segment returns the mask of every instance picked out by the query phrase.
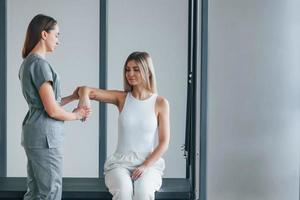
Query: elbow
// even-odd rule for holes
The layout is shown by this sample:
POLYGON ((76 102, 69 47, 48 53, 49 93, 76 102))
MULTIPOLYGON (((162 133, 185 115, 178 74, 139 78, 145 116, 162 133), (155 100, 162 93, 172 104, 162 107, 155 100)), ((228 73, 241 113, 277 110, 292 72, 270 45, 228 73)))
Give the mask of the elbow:
POLYGON ((88 93, 89 88, 86 86, 81 86, 78 91, 78 95, 81 96, 82 96, 86 93, 88 93))
POLYGON ((163 143, 162 141, 160 145, 161 147, 163 153, 164 153, 168 150, 169 144, 169 142, 165 141, 163 143))
POLYGON ((56 109, 45 109, 47 113, 51 118, 55 118, 56 119, 58 115, 58 113, 56 109))
POLYGON ((52 118, 56 118, 57 114, 53 111, 47 112, 47 114, 52 118))

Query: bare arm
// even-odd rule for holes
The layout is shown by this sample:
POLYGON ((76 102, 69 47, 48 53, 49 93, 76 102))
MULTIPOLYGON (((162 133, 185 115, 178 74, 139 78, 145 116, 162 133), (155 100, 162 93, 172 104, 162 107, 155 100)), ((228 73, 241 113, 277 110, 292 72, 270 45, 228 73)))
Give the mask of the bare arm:
POLYGON ((57 104, 53 90, 52 86, 49 82, 45 82, 40 86, 39 90, 39 94, 42 101, 44 107, 48 115, 53 118, 66 121, 82 119, 83 117, 87 117, 89 114, 90 110, 85 108, 76 109, 75 112, 68 112, 64 110, 61 106, 57 104))
POLYGON ((159 128, 158 126, 159 134, 159 143, 155 149, 154 150, 143 163, 142 165, 135 169, 133 173, 132 174, 132 178, 135 180, 140 177, 143 173, 145 169, 151 166, 165 153, 168 148, 170 137, 170 133, 169 112, 169 104, 167 100, 162 98, 158 100, 158 118, 159 128))
POLYGON ((59 105, 63 106, 75 100, 77 100, 76 97, 75 99, 73 95, 68 95, 70 96, 63 97, 61 100, 61 104, 59 105))
POLYGON ((86 102, 90 99, 107 103, 110 103, 116 105, 119 109, 120 104, 124 98, 125 96, 125 92, 121 91, 113 90, 106 90, 102 89, 94 88, 83 86, 84 87, 80 87, 78 94, 79 94, 80 102, 86 102))
POLYGON ((77 87, 71 95, 64 97, 61 99, 61 104, 59 105, 63 106, 73 101, 78 99, 79 98, 78 93, 79 87, 77 87))

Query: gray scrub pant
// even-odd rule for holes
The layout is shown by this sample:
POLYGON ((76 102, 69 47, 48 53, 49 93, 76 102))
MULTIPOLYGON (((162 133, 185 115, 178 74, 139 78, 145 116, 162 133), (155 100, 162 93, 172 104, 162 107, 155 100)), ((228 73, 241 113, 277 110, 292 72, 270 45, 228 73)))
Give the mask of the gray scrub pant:
POLYGON ((61 200, 62 192, 62 183, 63 157, 62 148, 39 148, 41 149, 35 148, 25 148, 26 155, 28 160, 27 167, 27 191, 24 196, 24 200, 61 200))

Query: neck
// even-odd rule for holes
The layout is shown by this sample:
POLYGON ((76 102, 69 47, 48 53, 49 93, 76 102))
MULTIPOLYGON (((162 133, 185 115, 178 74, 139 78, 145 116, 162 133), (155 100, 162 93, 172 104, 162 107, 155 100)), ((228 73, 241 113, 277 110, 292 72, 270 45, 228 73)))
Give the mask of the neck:
POLYGON ((37 54, 38 55, 44 58, 46 57, 46 51, 47 53, 45 46, 40 43, 42 42, 40 42, 32 49, 31 53, 37 54))
POLYGON ((143 87, 133 87, 133 88, 132 92, 131 92, 134 97, 141 100, 144 99, 146 99, 152 95, 152 92, 148 90, 143 87))

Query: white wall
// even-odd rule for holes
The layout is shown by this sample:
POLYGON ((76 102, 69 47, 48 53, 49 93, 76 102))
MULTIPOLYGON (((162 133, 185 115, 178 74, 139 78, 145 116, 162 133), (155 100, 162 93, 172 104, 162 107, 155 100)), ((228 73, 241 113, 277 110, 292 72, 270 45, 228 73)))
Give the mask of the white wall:
MULTIPOLYGON (((8 176, 26 176, 26 159, 24 151, 20 144, 21 138, 21 123, 28 109, 27 105, 21 92, 20 83, 18 79, 18 73, 19 67, 22 61, 21 55, 21 51, 24 40, 27 27, 33 16, 40 13, 52 16, 57 20, 60 27, 60 45, 55 52, 47 57, 48 60, 60 75, 63 96, 70 95, 77 85, 87 85, 98 86, 99 80, 99 0, 93 0, 86 1, 82 0, 54 0, 50 1, 42 0, 25 0, 27 1, 9 0, 7 3, 7 92, 7 170, 8 176)), ((64 169, 64 176, 85 177, 98 177, 98 124, 99 120, 98 115, 98 103, 93 103, 94 113, 87 123, 75 122, 65 122, 64 169)), ((77 104, 75 103, 65 107, 70 112, 77 104)))
MULTIPOLYGON (((185 161, 180 146, 184 143, 185 133, 186 99, 187 52, 188 32, 188 1, 184 0, 128 0, 124 1, 116 0, 109 0, 108 6, 108 88, 113 89, 123 89, 123 82, 122 71, 124 63, 128 55, 134 51, 145 51, 149 52, 153 60, 157 78, 158 94, 167 98, 170 104, 171 139, 169 148, 164 157, 166 164, 165 177, 185 177, 185 161)), ((113 153, 116 147, 117 139, 117 124, 118 110, 112 106, 108 106, 108 155, 113 153)))
POLYGON ((299 147, 300 117, 300 84, 299 49, 300 5, 298 0, 288 0, 284 1, 276 0, 248 0, 209 0, 208 19, 208 89, 207 160, 207 200, 299 200, 299 147))

